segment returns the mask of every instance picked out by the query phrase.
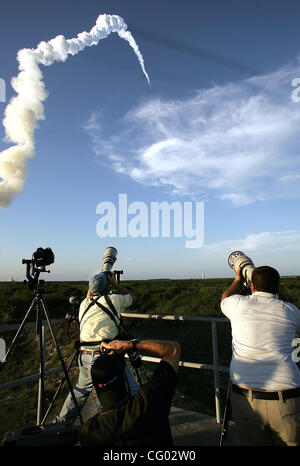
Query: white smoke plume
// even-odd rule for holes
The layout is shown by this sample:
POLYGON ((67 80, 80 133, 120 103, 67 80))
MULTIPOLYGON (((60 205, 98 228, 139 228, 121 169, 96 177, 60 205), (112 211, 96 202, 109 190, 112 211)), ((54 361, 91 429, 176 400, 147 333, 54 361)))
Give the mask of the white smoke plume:
POLYGON ((18 52, 17 57, 20 73, 11 80, 11 84, 17 95, 11 99, 5 110, 3 122, 5 130, 5 142, 16 144, 0 153, 0 208, 4 208, 10 205, 14 196, 23 191, 28 160, 35 155, 34 131, 37 127, 37 121, 45 119, 43 103, 48 95, 43 80, 43 75, 39 67, 40 64, 48 66, 57 61, 65 61, 69 55, 74 55, 85 49, 85 47, 96 45, 110 34, 116 32, 123 39, 127 41, 133 49, 149 84, 150 80, 145 69, 143 57, 125 22, 120 16, 103 14, 99 16, 94 27, 88 32, 84 31, 78 34, 76 38, 66 39, 62 34, 47 42, 43 41, 34 49, 23 49, 18 52))

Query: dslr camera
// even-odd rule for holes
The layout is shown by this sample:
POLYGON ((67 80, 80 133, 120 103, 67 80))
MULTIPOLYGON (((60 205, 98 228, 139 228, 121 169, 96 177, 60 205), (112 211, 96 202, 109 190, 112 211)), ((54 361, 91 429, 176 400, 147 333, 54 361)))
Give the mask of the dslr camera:
POLYGON ((50 271, 46 270, 46 266, 50 265, 50 264, 54 263, 55 257, 54 253, 49 247, 44 249, 40 247, 32 254, 32 259, 23 259, 21 264, 26 264, 26 276, 28 281, 24 281, 25 285, 27 283, 30 290, 34 290, 37 286, 39 281, 39 276, 41 272, 46 272, 50 273, 50 271))

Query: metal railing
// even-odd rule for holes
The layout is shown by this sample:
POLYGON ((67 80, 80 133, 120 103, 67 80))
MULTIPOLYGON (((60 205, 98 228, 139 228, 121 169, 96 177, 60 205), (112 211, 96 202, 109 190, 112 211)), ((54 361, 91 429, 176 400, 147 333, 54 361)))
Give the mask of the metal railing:
MULTIPOLYGON (((219 374, 222 372, 229 373, 229 367, 219 365, 219 353, 218 348, 217 325, 219 323, 230 323, 227 318, 204 317, 192 316, 170 315, 146 314, 122 313, 122 316, 126 318, 151 319, 162 320, 181 321, 210 322, 211 324, 212 347, 213 353, 213 364, 199 363, 184 361, 179 361, 179 366, 199 370, 209 370, 214 372, 214 390, 216 423, 220 425, 221 419, 220 381, 219 374)), ((25 377, 0 385, 0 390, 3 390, 12 388, 28 382, 33 382, 40 379, 40 373, 25 377)), ((5 325, 0 327, 0 336, 4 333, 18 329, 18 325, 5 325)), ((44 372, 46 376, 58 373, 62 371, 61 366, 44 372)), ((148 356, 142 356, 143 361, 158 363, 161 359, 148 356)), ((65 319, 52 319, 52 324, 65 322, 65 319)), ((37 324, 34 322, 25 323, 25 327, 32 327, 37 324)))

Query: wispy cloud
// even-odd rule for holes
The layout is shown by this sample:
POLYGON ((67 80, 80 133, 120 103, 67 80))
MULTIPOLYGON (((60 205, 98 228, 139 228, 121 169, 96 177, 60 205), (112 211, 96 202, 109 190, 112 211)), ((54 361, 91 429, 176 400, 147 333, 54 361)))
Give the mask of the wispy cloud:
POLYGON ((281 275, 299 275, 300 239, 300 230, 290 230, 292 231, 264 232, 247 234, 245 237, 205 244, 202 248, 198 250, 199 261, 208 273, 215 276, 215 270, 218 270, 219 276, 233 276, 234 272, 229 268, 227 260, 229 256, 233 251, 238 250, 242 251, 253 260, 255 266, 268 265, 276 268, 281 275))
POLYGON ((112 130, 94 112, 85 127, 92 140, 93 148, 100 163, 109 164, 115 171, 125 174, 138 183, 164 187, 173 193, 186 194, 200 198, 216 198, 230 201, 236 204, 245 204, 279 198, 300 197, 300 152, 299 147, 300 105, 291 100, 292 89, 291 81, 300 74, 300 59, 293 64, 288 65, 270 74, 251 78, 238 83, 232 83, 199 90, 191 97, 180 100, 164 100, 157 98, 151 100, 130 111, 116 122, 112 130))
POLYGON ((300 231, 294 230, 289 231, 271 232, 264 232, 245 235, 247 236, 243 238, 221 241, 208 244, 203 247, 203 251, 205 252, 217 254, 221 253, 227 255, 236 250, 240 250, 246 253, 265 254, 271 253, 270 257, 275 254, 279 253, 282 254, 286 253, 299 254, 300 252, 300 231))

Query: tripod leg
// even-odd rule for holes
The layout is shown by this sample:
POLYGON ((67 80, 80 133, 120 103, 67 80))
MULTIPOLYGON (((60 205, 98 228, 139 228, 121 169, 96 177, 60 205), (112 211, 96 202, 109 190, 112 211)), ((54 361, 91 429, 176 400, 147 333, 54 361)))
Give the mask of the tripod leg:
MULTIPOLYGON (((67 377, 63 376, 60 382, 60 384, 56 391, 48 408, 43 419, 39 425, 43 426, 49 414, 60 391, 67 377)), ((71 368, 75 359, 78 355, 78 351, 76 350, 69 365, 67 369, 68 373, 71 368)))
POLYGON ((228 426, 229 414, 230 396, 232 384, 231 380, 229 380, 228 389, 227 387, 226 403, 225 403, 223 419, 221 431, 219 446, 222 446, 223 444, 223 440, 226 438, 228 426))
MULTIPOLYGON (((40 425, 42 419, 44 415, 45 405, 45 398, 44 394, 45 380, 45 327, 42 325, 41 316, 39 316, 38 321, 37 328, 39 336, 40 356, 40 373, 38 397, 37 421, 37 425, 40 425)), ((38 310, 39 315, 40 314, 40 310, 38 310)))
MULTIPOLYGON (((20 325, 19 329, 17 331, 16 335, 15 335, 11 344, 4 358, 4 362, 5 360, 6 362, 9 355, 12 350, 15 343, 19 335, 22 331, 26 322, 27 319, 35 303, 36 299, 35 297, 26 313, 22 322, 20 325)), ((0 365, 0 370, 3 368, 4 364, 4 363, 0 365)))
POLYGON ((47 310, 45 304, 41 298, 41 301, 43 308, 47 321, 53 340, 55 344, 57 353, 68 384, 70 392, 77 410, 81 425, 82 423, 83 425, 83 420, 80 411, 75 395, 73 389, 65 363, 59 346, 56 337, 50 318, 49 318, 47 310))

